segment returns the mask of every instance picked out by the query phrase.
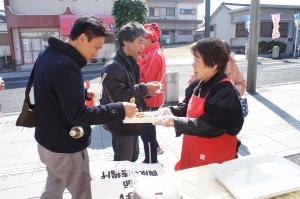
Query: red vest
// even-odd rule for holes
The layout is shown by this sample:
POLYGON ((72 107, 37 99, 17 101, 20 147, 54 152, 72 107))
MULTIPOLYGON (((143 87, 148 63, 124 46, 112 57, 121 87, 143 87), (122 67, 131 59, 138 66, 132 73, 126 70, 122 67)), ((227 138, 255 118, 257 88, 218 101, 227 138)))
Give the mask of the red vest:
MULTIPOLYGON (((180 160, 176 163, 175 170, 178 170, 205 165, 213 163, 222 163, 222 162, 234 159, 236 156, 236 148, 237 140, 236 136, 229 135, 229 134, 225 132, 221 135, 216 137, 209 138, 199 137, 201 136, 184 135, 180 160)), ((187 117, 196 118, 204 114, 204 106, 206 97, 202 98, 193 94, 189 101, 187 112, 187 117)), ((225 78, 218 83, 225 81, 230 81, 230 78, 225 78)))

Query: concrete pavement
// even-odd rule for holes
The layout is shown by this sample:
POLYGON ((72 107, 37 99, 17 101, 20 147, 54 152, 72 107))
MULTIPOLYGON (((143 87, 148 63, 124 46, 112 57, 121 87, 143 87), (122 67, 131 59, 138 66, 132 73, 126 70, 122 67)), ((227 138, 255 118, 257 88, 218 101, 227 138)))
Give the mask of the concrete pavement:
MULTIPOLYGON (((247 95, 249 106, 249 114, 245 120, 245 124, 239 136, 243 144, 239 152, 240 156, 268 151, 275 153, 281 156, 285 156, 298 157, 294 155, 300 153, 300 83, 295 84, 290 84, 259 88, 257 93, 253 95, 247 95)), ((40 163, 34 138, 34 129, 15 127, 16 114, 8 114, 0 118, 0 199, 12 198, 16 199, 31 198, 38 198, 44 186, 46 178, 46 173, 44 165, 40 163)), ((158 141, 165 151, 158 159, 164 166, 165 171, 172 171, 175 163, 180 157, 182 137, 176 138, 173 128, 158 127, 158 141)), ((100 126, 94 126, 92 134, 92 143, 88 149, 91 162, 106 160, 110 162, 113 158, 113 153, 111 145, 111 135, 100 126)), ((138 162, 142 162, 144 154, 142 142, 140 142, 140 156, 138 162)), ((65 192, 65 198, 70 198, 69 194, 65 192)), ((292 159, 299 161, 296 157, 292 159)))

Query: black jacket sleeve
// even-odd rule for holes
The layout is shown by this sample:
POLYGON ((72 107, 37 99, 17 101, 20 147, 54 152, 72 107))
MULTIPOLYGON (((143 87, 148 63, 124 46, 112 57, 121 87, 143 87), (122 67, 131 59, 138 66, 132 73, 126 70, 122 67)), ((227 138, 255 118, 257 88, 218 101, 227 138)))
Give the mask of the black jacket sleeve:
POLYGON ((222 134, 225 132, 232 135, 236 135, 241 129, 244 121, 241 113, 241 109, 238 97, 236 92, 232 86, 226 83, 217 85, 214 91, 210 92, 206 99, 205 103, 205 107, 204 114, 197 118, 192 118, 180 117, 174 119, 174 125, 176 133, 176 136, 180 136, 182 134, 186 134, 195 135, 203 137, 214 137, 222 134))
POLYGON ((141 99, 147 95, 147 89, 145 85, 143 84, 134 84, 130 78, 130 77, 127 71, 126 71, 117 64, 113 63, 111 63, 106 66, 105 65, 106 69, 105 71, 107 74, 106 78, 103 83, 103 87, 108 97, 112 102, 127 101, 132 97, 134 97, 137 99, 141 99))
POLYGON ((57 96, 59 105, 69 122, 74 125, 78 125, 82 126, 85 125, 89 125, 100 124, 109 122, 114 119, 121 119, 121 120, 125 118, 125 112, 122 102, 110 104, 91 107, 86 107, 85 104, 84 88, 83 83, 82 74, 79 67, 69 64, 65 64, 60 66, 60 73, 56 74, 56 79, 54 88, 57 96))

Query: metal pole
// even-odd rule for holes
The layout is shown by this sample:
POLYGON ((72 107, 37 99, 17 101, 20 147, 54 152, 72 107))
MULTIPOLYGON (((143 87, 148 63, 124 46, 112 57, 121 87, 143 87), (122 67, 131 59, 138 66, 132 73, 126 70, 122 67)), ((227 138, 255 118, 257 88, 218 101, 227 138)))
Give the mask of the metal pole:
POLYGON ((249 45, 249 55, 248 59, 247 78, 247 92, 251 93, 255 93, 256 92, 256 88, 257 68, 257 62, 258 46, 260 27, 260 22, 259 18, 260 16, 259 12, 260 4, 260 0, 251 0, 250 13, 250 24, 249 45))
POLYGON ((206 38, 210 37, 210 0, 205 0, 205 36, 206 38))
POLYGON ((296 58, 296 51, 297 47, 298 35, 299 29, 298 28, 298 24, 296 24, 296 34, 295 38, 294 51, 294 58, 296 58))

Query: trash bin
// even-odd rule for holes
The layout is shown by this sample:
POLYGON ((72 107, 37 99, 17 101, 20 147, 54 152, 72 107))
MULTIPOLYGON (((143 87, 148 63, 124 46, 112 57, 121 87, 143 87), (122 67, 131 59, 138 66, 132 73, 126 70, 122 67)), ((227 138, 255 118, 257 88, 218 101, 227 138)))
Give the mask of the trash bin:
POLYGON ((178 72, 167 72, 166 75, 166 81, 165 98, 165 103, 177 103, 179 100, 179 76, 178 72))
POLYGON ((272 51, 272 58, 274 59, 278 59, 279 57, 279 50, 280 52, 279 46, 273 46, 272 51))

